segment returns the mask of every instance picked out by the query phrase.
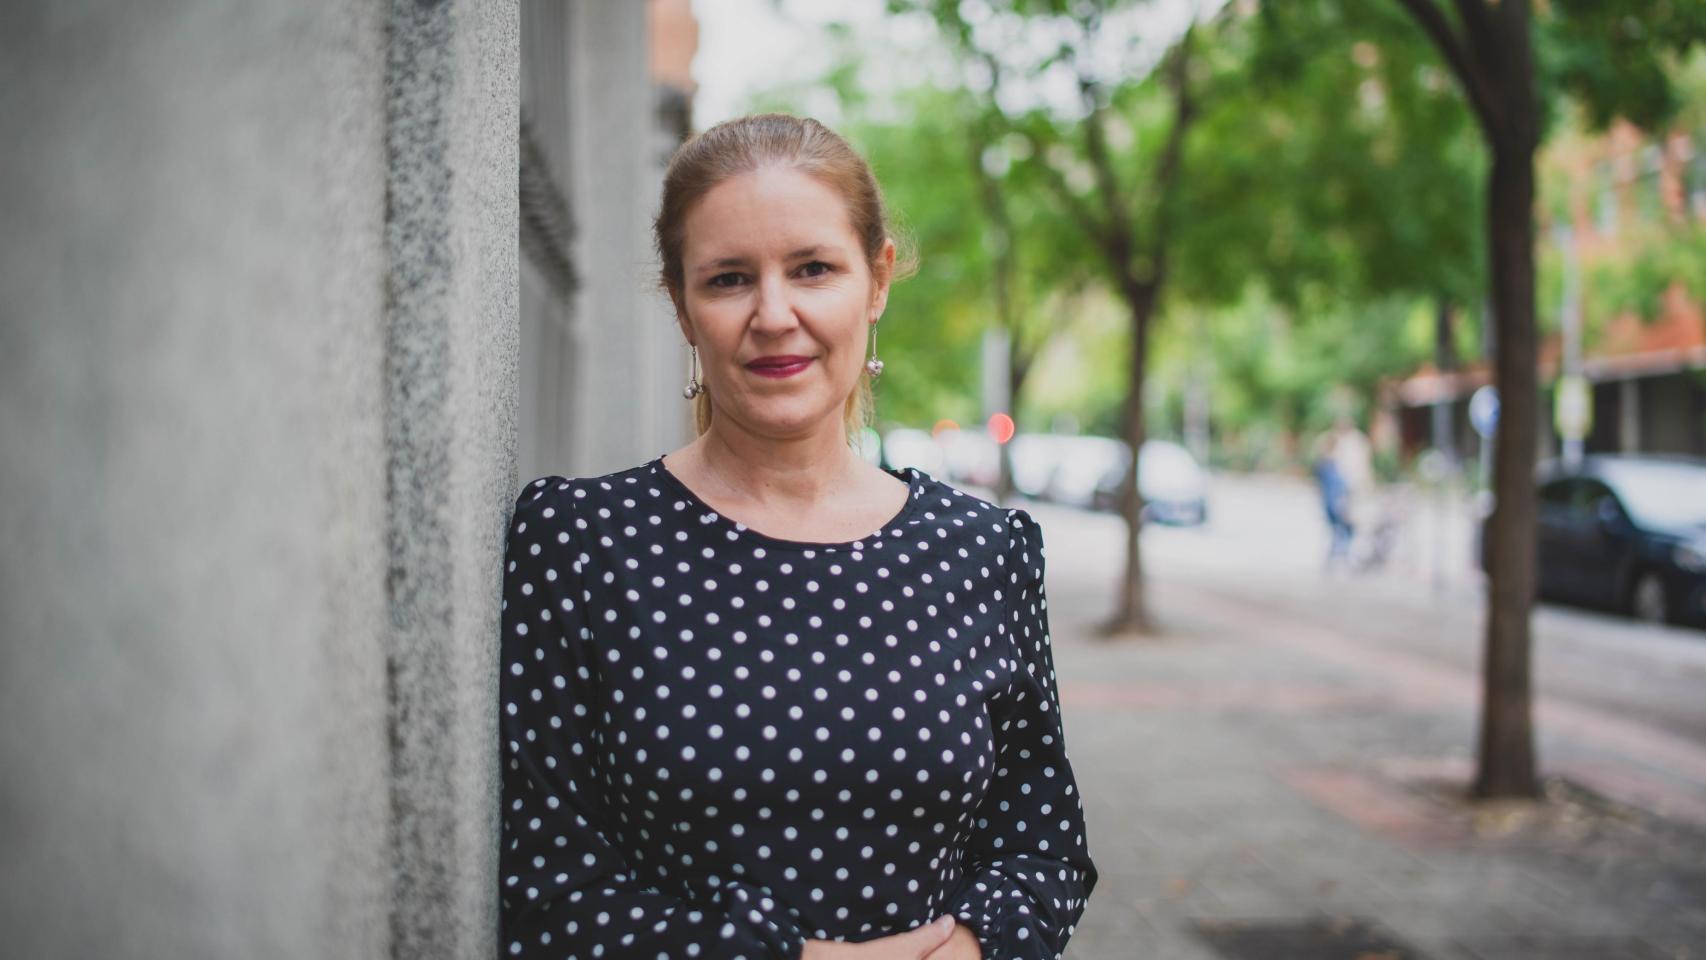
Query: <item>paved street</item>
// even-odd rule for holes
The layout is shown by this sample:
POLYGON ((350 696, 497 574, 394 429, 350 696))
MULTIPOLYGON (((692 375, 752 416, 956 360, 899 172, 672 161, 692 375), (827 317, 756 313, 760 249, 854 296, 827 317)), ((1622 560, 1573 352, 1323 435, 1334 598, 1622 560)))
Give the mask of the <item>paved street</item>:
POLYGON ((1218 479, 1210 526, 1198 529, 1153 528, 1145 534, 1151 597, 1162 630, 1156 639, 1109 643, 1093 636, 1094 623, 1107 611, 1120 553, 1117 519, 1029 503, 1048 545, 1050 606, 1070 749, 1084 789, 1092 846, 1104 875, 1069 954, 1076 958, 1471 958, 1476 959, 1706 957, 1706 696, 1706 632, 1646 627, 1595 613, 1542 607, 1535 620, 1540 756, 1550 803, 1471 807, 1460 800, 1470 772, 1478 700, 1479 582, 1470 565, 1465 506, 1412 509, 1391 563, 1379 574, 1324 576, 1319 566, 1326 544, 1312 490, 1300 481, 1218 479))

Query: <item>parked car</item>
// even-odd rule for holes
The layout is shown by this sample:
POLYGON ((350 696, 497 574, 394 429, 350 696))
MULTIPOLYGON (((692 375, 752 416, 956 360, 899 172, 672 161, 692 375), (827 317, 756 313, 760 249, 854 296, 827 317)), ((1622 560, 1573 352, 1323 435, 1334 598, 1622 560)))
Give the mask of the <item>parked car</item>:
POLYGON ((1046 498, 1056 470, 1062 458, 1063 450, 1062 441, 1069 441, 1073 438, 1045 433, 1021 433, 1011 440, 1009 446, 1009 458, 1014 489, 1024 496, 1036 499, 1046 498))
POLYGON ((941 449, 929 432, 911 428, 895 428, 882 437, 882 455, 884 464, 898 469, 912 467, 938 478, 946 478, 946 460, 941 449))
MULTIPOLYGON (((1706 625, 1706 458, 1598 455, 1585 458, 1575 471, 1548 464, 1539 473, 1537 492, 1537 594, 1543 599, 1621 611, 1645 621, 1706 625)), ((1482 529, 1482 562, 1486 567, 1486 525, 1482 529)))
POLYGON ((1048 449, 1056 461, 1045 492, 1046 499, 1061 504, 1088 509, 1098 508, 1097 492, 1108 476, 1118 477, 1129 465, 1129 456, 1125 444, 1112 438, 1088 435, 1058 435, 1048 449))
POLYGON ((993 487, 999 479, 1001 453, 999 444, 987 433, 980 429, 948 429, 936 434, 936 440, 944 456, 946 471, 945 478, 956 484, 987 489, 993 487))
MULTIPOLYGON (((1144 520, 1171 525, 1192 525, 1207 522, 1207 474, 1185 448, 1171 441, 1151 440, 1144 443, 1138 467, 1138 485, 1144 501, 1144 520)), ((1050 499, 1071 505, 1106 511, 1118 510, 1120 486, 1132 466, 1128 447, 1121 441, 1100 437, 1057 437, 1059 461, 1048 488, 1050 499)))
POLYGON ((1139 489, 1143 498, 1145 520, 1170 525, 1200 525, 1207 521, 1207 473, 1182 445, 1167 441, 1153 440, 1144 442, 1139 460, 1139 489))

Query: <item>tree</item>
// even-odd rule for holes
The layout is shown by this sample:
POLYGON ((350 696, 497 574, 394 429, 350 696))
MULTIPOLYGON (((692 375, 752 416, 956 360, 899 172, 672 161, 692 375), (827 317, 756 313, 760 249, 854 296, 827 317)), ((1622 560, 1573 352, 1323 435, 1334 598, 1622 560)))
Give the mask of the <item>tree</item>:
MULTIPOLYGON (((994 328, 1007 339, 1006 394, 1017 407, 1038 356, 1066 325, 1045 309, 1057 292, 1082 282, 1083 268, 1061 258, 1075 247, 1070 230, 1051 203, 1023 184, 1012 182, 1004 144, 975 101, 962 90, 923 87, 899 92, 880 118, 855 110, 844 130, 873 164, 893 210, 917 247, 923 270, 891 294, 891 313, 906 320, 886 332, 912 368, 885 393, 888 415, 903 422, 932 422, 945 416, 963 423, 982 419, 972 399, 979 395, 977 360, 983 334, 994 328)), ((1009 474, 1004 467, 999 493, 1006 494, 1009 474)))
POLYGON ((1175 245, 1174 295, 1211 312, 1214 326, 1244 324, 1239 314, 1251 302, 1282 314, 1286 321, 1270 350, 1253 354, 1249 339, 1215 337, 1217 366, 1245 382, 1220 384, 1221 393, 1245 394, 1260 376, 1272 402, 1266 424, 1288 431, 1333 419, 1319 395, 1325 382, 1349 386, 1358 409, 1373 408, 1381 381, 1410 371, 1427 356, 1428 340, 1416 338, 1417 299, 1431 302, 1436 318, 1446 307, 1479 301, 1483 284, 1478 230, 1462 208, 1481 193, 1481 149, 1472 119, 1406 15, 1385 5, 1342 4, 1334 0, 1291 0, 1258 8, 1259 15, 1224 15, 1208 26, 1199 60, 1219 60, 1198 82, 1203 105, 1188 144, 1180 201, 1192 224, 1175 245))
MULTIPOLYGON (((1441 0, 1396 0, 1437 48, 1477 119, 1490 155, 1486 215, 1496 384, 1502 401, 1494 467, 1495 508, 1489 527, 1490 572, 1478 762, 1473 793, 1480 797, 1538 797, 1531 701, 1531 609, 1535 583, 1535 506, 1533 493, 1538 405, 1535 293, 1535 154, 1541 142, 1548 100, 1537 65, 1534 18, 1529 0, 1451 0, 1449 15, 1441 0)), ((1590 115, 1603 124, 1621 113, 1642 126, 1661 120, 1677 107, 1666 69, 1667 57, 1684 53, 1706 37, 1706 7, 1694 0, 1551 0, 1543 49, 1553 57, 1554 78, 1588 105, 1590 115)))
POLYGON ((1378 6, 1327 0, 1291 0, 1262 7, 1257 17, 1224 17, 1216 22, 1207 53, 1228 62, 1209 73, 1202 90, 1203 105, 1186 156, 1192 175, 1180 184, 1193 227, 1180 236, 1175 283, 1194 303, 1225 303, 1243 296, 1242 283, 1259 283, 1278 304, 1306 319, 1317 311, 1407 296, 1468 302, 1484 290, 1479 239, 1461 206, 1479 196, 1481 154, 1468 114, 1440 71, 1430 65, 1431 50, 1399 14, 1378 6))
MULTIPOLYGON (((832 64, 808 84, 771 88, 755 102, 761 108, 798 113, 810 92, 833 93, 842 116, 839 127, 872 165, 901 234, 912 242, 923 269, 891 292, 889 316, 881 341, 885 356, 901 358, 885 376, 879 413, 887 423, 929 424, 945 419, 967 424, 980 421, 980 351, 985 333, 999 331, 1009 346, 1003 377, 1012 412, 1016 412, 1037 357, 1066 326, 1049 309, 1062 292, 1079 288, 1086 277, 1071 229, 1048 198, 1038 196, 1034 185, 1013 181, 1002 128, 990 122, 986 106, 960 85, 920 82, 873 97, 868 76, 874 68, 853 26, 831 22, 826 28, 838 47, 832 64)), ((1004 448, 998 494, 1011 492, 1004 448)))
MULTIPOLYGON (((1191 89, 1193 39, 1188 29, 1157 70, 1148 75, 1098 69, 1089 51, 1109 20, 1136 5, 1112 0, 1066 3, 1061 0, 994 0, 984 5, 984 23, 1003 20, 1042 27, 1063 38, 1055 51, 1038 64, 1015 66, 985 40, 958 0, 891 0, 891 9, 928 11, 964 61, 985 73, 985 115, 996 127, 1025 144, 1024 156, 1016 161, 1015 183, 1040 183, 1074 226, 1109 287, 1126 307, 1130 328, 1127 382, 1120 417, 1120 433, 1136 459, 1145 438, 1144 386, 1150 336, 1166 284, 1184 142, 1196 109, 1191 89), (1003 90, 1037 72, 1068 70, 1079 94, 1078 112, 1065 115, 1037 106, 1013 107, 1003 90), (1135 146, 1122 147, 1116 140, 1135 140, 1135 146)), ((1126 563, 1114 611, 1101 630, 1115 635, 1152 629, 1144 592, 1141 546, 1142 505, 1135 466, 1123 477, 1120 512, 1126 523, 1126 563)), ((1125 52, 1131 53, 1138 38, 1131 35, 1125 52)))
MULTIPOLYGON (((1667 296, 1677 288, 1695 303, 1706 303, 1706 225, 1689 208, 1692 202, 1685 192, 1673 208, 1660 195, 1660 185, 1654 181, 1644 190, 1648 203, 1636 202, 1637 210, 1645 208, 1611 253, 1586 268, 1584 298, 1601 328, 1610 317, 1627 312, 1648 323, 1663 315, 1667 296)), ((1706 131, 1706 53, 1696 52, 1671 72, 1672 84, 1680 95, 1678 109, 1670 124, 1670 130, 1706 131)), ((1549 203, 1556 218, 1569 217, 1572 187, 1563 171, 1553 165, 1542 180, 1543 205, 1549 203)), ((1555 308, 1562 260, 1554 253, 1541 260, 1540 304, 1555 308)), ((1579 145, 1588 121, 1581 110, 1573 110, 1562 134, 1552 140, 1579 145)), ((1590 322, 1585 331, 1591 336, 1596 325, 1590 322)))
POLYGON ((979 420, 977 371, 981 336, 989 321, 989 291, 995 284, 995 270, 978 209, 978 190, 965 168, 970 139, 965 124, 966 108, 958 91, 919 89, 902 92, 889 115, 874 117, 853 100, 843 130, 872 164, 895 218, 916 249, 921 266, 918 274, 893 288, 885 320, 879 326, 880 352, 894 359, 882 382, 882 414, 891 422, 928 425, 944 418, 964 423, 979 420))

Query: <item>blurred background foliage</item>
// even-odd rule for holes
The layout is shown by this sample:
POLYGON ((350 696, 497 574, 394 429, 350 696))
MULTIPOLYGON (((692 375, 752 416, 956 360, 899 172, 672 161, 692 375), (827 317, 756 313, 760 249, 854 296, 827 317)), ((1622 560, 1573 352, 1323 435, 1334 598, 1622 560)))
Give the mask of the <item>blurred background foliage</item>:
MULTIPOLYGON (((1136 274, 1150 266, 1146 245, 1166 223, 1166 282, 1150 327, 1144 417, 1151 435, 1181 437, 1189 392, 1199 389, 1213 415, 1212 459, 1235 468, 1281 468, 1298 462, 1300 439, 1347 415, 1366 424, 1386 387, 1438 359, 1443 335, 1451 357, 1468 364, 1484 358, 1486 147, 1476 121, 1436 48, 1397 2, 1231 0, 1181 34, 1156 39, 1133 27, 1149 4, 1100 0, 889 0, 891 15, 931 21, 937 29, 925 48, 899 50, 835 24, 838 55, 815 83, 764 91, 752 107, 807 112, 828 93, 838 110, 832 119, 869 157, 922 269, 894 290, 878 348, 890 361, 877 410, 882 426, 980 423, 980 341, 992 323, 1010 327, 1023 380, 1013 407, 1021 429, 1118 435, 1134 327, 1099 236, 1082 215, 1119 211, 1136 241, 1136 274), (1187 47, 1190 116, 1176 175, 1165 192, 1152 190, 1177 112, 1164 61, 1187 47), (1086 127, 1096 113, 1112 179, 1100 181, 1086 127), (1442 333, 1435 321, 1443 309, 1453 320, 1442 333), (1038 95, 1052 84, 1067 96, 1038 95)), ((1605 103, 1634 121, 1706 131, 1706 59, 1697 53, 1652 53, 1659 40, 1631 31, 1628 5, 1559 0, 1536 23, 1546 142, 1540 163, 1538 309, 1542 331, 1556 330, 1564 264, 1545 232, 1580 203, 1567 161, 1611 122, 1605 103)), ((1706 235, 1697 219, 1648 214, 1582 273, 1587 344, 1620 312, 1654 320, 1672 288, 1706 303, 1706 235)), ((1682 23, 1698 35, 1703 4, 1673 0, 1652 22, 1682 23)))

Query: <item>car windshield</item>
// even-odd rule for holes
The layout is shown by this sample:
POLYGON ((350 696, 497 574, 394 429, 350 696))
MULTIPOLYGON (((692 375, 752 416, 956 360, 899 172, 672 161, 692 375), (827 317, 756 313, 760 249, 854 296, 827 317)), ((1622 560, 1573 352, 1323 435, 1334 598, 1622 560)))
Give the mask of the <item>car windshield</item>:
POLYGON ((1669 528, 1706 526, 1706 467, 1677 463, 1621 463, 1607 465, 1601 474, 1613 487, 1633 519, 1641 525, 1669 528))

